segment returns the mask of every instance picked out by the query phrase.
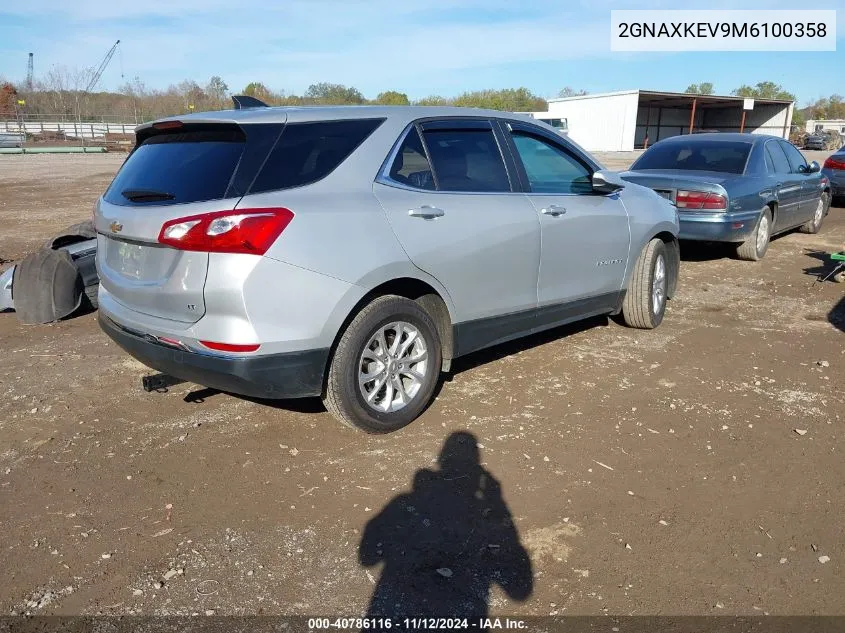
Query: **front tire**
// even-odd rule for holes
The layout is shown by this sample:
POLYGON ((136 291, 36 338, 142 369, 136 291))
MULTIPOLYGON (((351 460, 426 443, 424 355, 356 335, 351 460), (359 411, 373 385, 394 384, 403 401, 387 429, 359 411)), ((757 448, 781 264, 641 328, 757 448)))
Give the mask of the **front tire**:
POLYGON ((323 402, 329 412, 343 423, 370 433, 388 433, 402 428, 417 418, 431 402, 442 364, 441 344, 435 324, 428 312, 416 302, 400 296, 386 295, 375 299, 358 313, 343 332, 331 360, 323 402))
POLYGON ((758 261, 764 257, 769 246, 771 234, 772 220, 771 209, 767 206, 763 210, 754 231, 752 233, 747 240, 738 246, 736 251, 738 258, 747 261, 758 261))
POLYGON ((810 234, 817 234, 821 228, 824 218, 828 211, 830 203, 830 198, 828 192, 823 192, 818 201, 815 209, 813 218, 800 227, 800 232, 810 234))
POLYGON ((635 265, 629 286, 623 301, 622 312, 624 321, 628 326, 641 329, 654 329, 662 322, 666 307, 667 293, 670 286, 667 250, 662 240, 655 238, 648 243, 641 253, 635 265))

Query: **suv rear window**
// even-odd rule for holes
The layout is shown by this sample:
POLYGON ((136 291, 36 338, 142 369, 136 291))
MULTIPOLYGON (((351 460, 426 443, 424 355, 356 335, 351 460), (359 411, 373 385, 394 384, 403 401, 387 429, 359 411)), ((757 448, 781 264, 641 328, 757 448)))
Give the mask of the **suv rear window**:
POLYGON ((129 156, 105 194, 104 199, 109 203, 126 206, 149 204, 164 205, 214 200, 223 198, 245 147, 245 136, 237 126, 216 125, 200 127, 186 127, 163 133, 155 133, 145 139, 129 156), (151 196, 143 197, 142 192, 148 192, 151 196))
POLYGON ((674 141, 669 143, 653 145, 632 166, 630 170, 661 169, 711 171, 740 174, 744 171, 751 144, 746 142, 714 141, 696 141, 684 142, 674 141))
POLYGON ((250 189, 250 194, 302 186, 321 180, 335 169, 367 138, 380 126, 384 119, 349 120, 288 124, 268 157, 264 166, 250 189))

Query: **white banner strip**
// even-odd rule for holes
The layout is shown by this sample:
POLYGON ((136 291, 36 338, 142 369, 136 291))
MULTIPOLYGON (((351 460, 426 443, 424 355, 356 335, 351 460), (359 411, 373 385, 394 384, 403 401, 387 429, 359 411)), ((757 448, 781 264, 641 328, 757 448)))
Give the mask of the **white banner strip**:
POLYGON ((792 10, 611 10, 611 50, 635 52, 658 51, 836 51, 836 10, 792 10))

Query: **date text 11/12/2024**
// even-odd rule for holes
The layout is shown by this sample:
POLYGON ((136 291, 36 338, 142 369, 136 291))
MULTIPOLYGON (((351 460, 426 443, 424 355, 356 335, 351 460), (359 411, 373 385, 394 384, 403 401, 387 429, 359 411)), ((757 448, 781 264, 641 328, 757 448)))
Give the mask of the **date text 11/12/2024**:
POLYGON ((526 628, 526 624, 523 620, 511 618, 449 618, 423 617, 405 618, 372 617, 368 618, 309 618, 307 625, 310 630, 388 630, 392 629, 401 630, 451 630, 456 629, 479 630, 521 630, 526 628))

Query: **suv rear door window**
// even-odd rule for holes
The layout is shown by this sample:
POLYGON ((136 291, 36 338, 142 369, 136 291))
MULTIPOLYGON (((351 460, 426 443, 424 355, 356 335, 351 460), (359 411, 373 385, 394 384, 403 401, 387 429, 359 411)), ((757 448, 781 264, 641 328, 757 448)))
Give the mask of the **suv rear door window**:
POLYGON ((245 134, 236 126, 220 125, 186 126, 162 133, 152 132, 129 156, 105 194, 104 199, 109 203, 125 206, 149 204, 162 205, 207 201, 224 198, 245 146, 245 134))
POLYGON ((257 193, 303 186, 320 180, 329 174, 351 155, 353 151, 380 126, 384 119, 352 119, 348 120, 301 123, 291 123, 286 126, 251 188, 249 193, 257 193))
POLYGON ((487 192, 503 192, 511 190, 507 173, 499 147, 492 129, 458 128, 460 129, 432 129, 424 131, 424 138, 432 164, 438 190, 443 191, 487 192))
POLYGON ((390 170, 389 177, 394 181, 409 186, 421 189, 431 190, 435 189, 431 168, 425 153, 420 136, 416 128, 412 128, 406 136, 398 151, 390 170))

